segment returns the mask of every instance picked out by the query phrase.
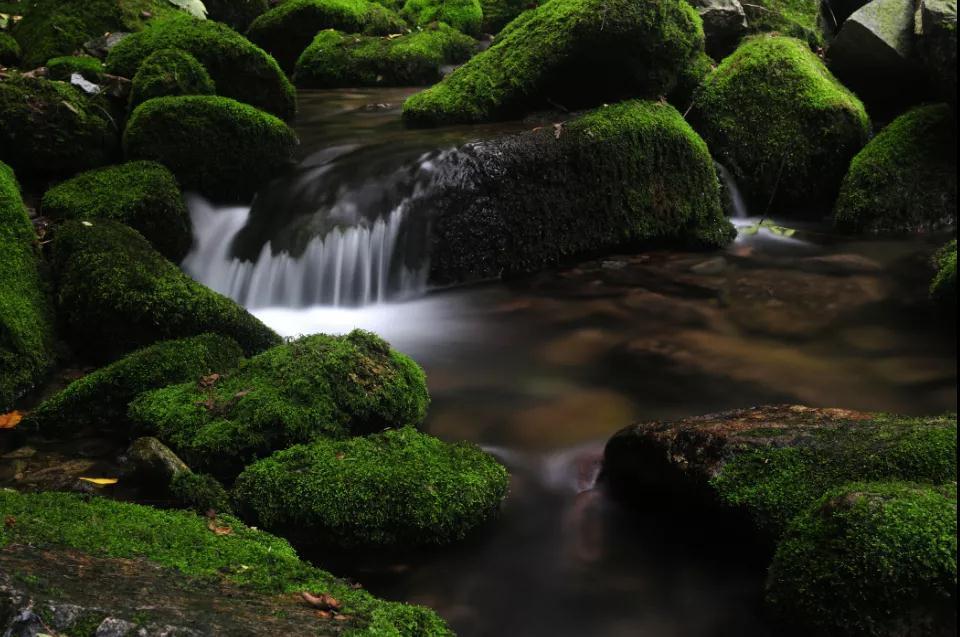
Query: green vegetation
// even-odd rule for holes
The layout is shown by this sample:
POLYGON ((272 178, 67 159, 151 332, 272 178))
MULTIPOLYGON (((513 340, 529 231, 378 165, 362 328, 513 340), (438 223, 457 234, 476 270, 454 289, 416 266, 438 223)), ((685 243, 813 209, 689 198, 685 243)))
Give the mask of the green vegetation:
POLYGON ((171 494, 180 506, 202 514, 212 511, 219 513, 231 513, 230 497, 220 482, 208 475, 185 471, 175 474, 170 483, 169 488, 171 494))
POLYGON ((98 59, 90 56, 75 56, 71 55, 52 58, 46 62, 49 79, 69 82, 73 73, 78 73, 89 82, 98 83, 101 79, 104 69, 102 62, 98 59))
POLYGON ((508 474, 498 462, 471 443, 448 444, 408 427, 342 441, 322 440, 281 451, 248 467, 237 479, 234 494, 242 511, 267 529, 300 534, 320 543, 342 546, 410 546, 445 543, 461 539, 493 515, 507 492, 508 474))
POLYGON ((212 291, 193 280, 160 254, 136 231, 111 220, 69 221, 59 226, 53 245, 53 264, 58 283, 57 297, 61 320, 68 336, 77 350, 94 360, 108 361, 157 341, 212 332, 232 337, 249 354, 259 352, 281 342, 276 334, 231 300, 212 291))
POLYGON ((697 11, 681 0, 636 3, 629 0, 549 0, 542 5, 524 13, 499 34, 493 45, 467 62, 436 85, 407 99, 403 108, 404 119, 409 125, 422 126, 456 123, 469 123, 516 118, 537 109, 561 105, 569 109, 597 105, 628 97, 658 97, 666 94, 675 86, 679 72, 703 49, 704 35, 697 11))
POLYGON ((191 466, 225 478, 235 476, 247 462, 294 444, 312 441, 321 436, 341 437, 378 431, 387 427, 419 424, 424 418, 429 399, 423 371, 411 360, 371 333, 355 331, 346 336, 336 337, 319 334, 292 341, 245 361, 236 372, 208 384, 186 383, 150 392, 137 399, 130 407, 130 418, 174 449, 191 466))
POLYGON ((73 382, 63 390, 46 400, 28 414, 23 426, 36 429, 45 435, 59 435, 82 431, 86 428, 95 428, 100 431, 111 430, 126 434, 130 431, 126 415, 129 403, 141 393, 176 383, 197 382, 213 373, 225 373, 237 368, 243 355, 242 349, 230 338, 213 333, 175 340, 159 342, 134 352, 73 382))
POLYGON ((54 360, 52 318, 50 303, 46 296, 47 289, 38 269, 38 255, 35 247, 36 235, 23 203, 14 173, 8 166, 0 162, 0 252, 3 256, 0 260, 0 413, 5 412, 20 395, 34 386, 48 371, 54 360))
POLYGON ((267 0, 204 0, 204 4, 208 12, 208 19, 215 20, 226 24, 235 30, 241 33, 245 32, 251 23, 258 17, 269 10, 270 6, 267 0))
POLYGON ((191 223, 176 180, 172 173, 161 164, 147 161, 136 161, 102 168, 83 173, 48 190, 41 201, 44 214, 55 219, 113 219, 134 228, 150 241, 157 250, 172 261, 180 261, 188 252, 192 242, 191 223))
POLYGON ((406 0, 400 14, 413 25, 423 27, 436 22, 442 22, 466 34, 479 35, 483 14, 479 0, 406 0))
POLYGON ((800 39, 815 48, 823 45, 823 35, 818 22, 820 3, 816 0, 756 0, 743 5, 748 21, 749 29, 754 32, 773 32, 800 39))
POLYGON ((193 55, 178 49, 161 49, 152 53, 144 59, 133 78, 128 109, 133 110, 142 103, 155 97, 190 95, 212 95, 216 93, 215 85, 207 71, 193 55))
POLYGON ((486 33, 495 34, 524 11, 530 8, 537 6, 539 2, 528 0, 481 0, 482 18, 481 30, 486 33))
POLYGON ((928 232, 952 227, 956 224, 957 196, 955 116, 946 104, 917 107, 897 118, 868 143, 852 160, 835 205, 835 223, 843 230, 858 232, 900 233, 905 232, 928 232))
POLYGON ((935 257, 935 264, 937 268, 937 272, 930 286, 930 295, 941 307, 948 317, 956 317, 957 293, 957 243, 955 238, 938 251, 935 257))
POLYGON ((4 490, 0 492, 0 518, 15 518, 16 524, 0 526, 0 547, 13 543, 26 543, 38 546, 65 547, 96 555, 124 558, 145 558, 161 566, 173 568, 190 578, 224 578, 232 583, 268 594, 311 592, 331 594, 343 604, 342 612, 353 619, 337 624, 349 630, 350 637, 408 636, 413 637, 446 637, 452 634, 439 617, 425 608, 380 600, 302 561, 284 539, 250 528, 230 516, 218 516, 216 524, 230 528, 230 533, 218 534, 210 531, 204 518, 188 512, 164 511, 138 505, 61 493, 23 494, 4 490))
POLYGON ((15 65, 20 61, 22 54, 20 47, 16 40, 11 36, 4 32, 0 32, 0 66, 11 66, 15 65))
POLYGON ((271 56, 225 25, 209 20, 198 20, 187 15, 178 15, 173 17, 151 22, 146 29, 124 39, 111 50, 107 59, 107 68, 110 73, 132 78, 143 62, 151 54, 162 49, 180 49, 192 55, 204 66, 215 83, 217 94, 247 103, 289 120, 295 112, 295 98, 294 89, 271 56))
POLYGON ((764 209, 771 201, 778 206, 787 207, 833 201, 851 158, 867 141, 870 125, 862 103, 833 77, 816 55, 802 41, 784 37, 757 36, 745 40, 735 52, 724 60, 702 86, 695 98, 693 121, 717 160, 727 166, 756 208, 764 209))
POLYGON ((196 190, 212 198, 234 201, 248 201, 259 186, 280 174, 291 165, 297 139, 292 129, 279 119, 250 106, 225 97, 209 96, 156 97, 138 106, 132 113, 123 137, 123 147, 128 158, 155 160, 167 166, 175 175, 184 189, 196 190))
POLYGON ((296 65, 295 82, 300 88, 328 88, 358 86, 406 86, 428 84, 441 79, 441 65, 464 62, 477 47, 473 39, 446 25, 434 23, 421 30, 395 38, 386 38, 350 35, 331 30, 320 31, 303 53, 296 65))

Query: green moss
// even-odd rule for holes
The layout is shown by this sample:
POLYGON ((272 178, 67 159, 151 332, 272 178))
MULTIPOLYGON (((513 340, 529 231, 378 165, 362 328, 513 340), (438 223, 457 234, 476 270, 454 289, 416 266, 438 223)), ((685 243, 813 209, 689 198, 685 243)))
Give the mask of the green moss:
POLYGON ((435 22, 442 22, 466 34, 479 35, 483 15, 480 0, 406 0, 400 14, 413 25, 423 27, 435 22))
POLYGON ((917 107, 900 116, 885 128, 854 157, 843 183, 835 207, 835 224, 844 231, 893 233, 904 232, 926 232, 952 227, 956 224, 957 200, 955 117, 946 104, 917 107))
POLYGON ((169 486, 170 492, 180 506, 202 514, 212 511, 219 513, 231 513, 230 497, 220 482, 208 475, 189 472, 181 472, 174 475, 169 486))
POLYGON ((956 483, 942 488, 897 482, 847 484, 828 493, 793 520, 779 546, 770 570, 768 600, 789 623, 805 627, 812 634, 864 636, 909 634, 928 636, 948 634, 950 625, 956 626, 957 550, 957 518, 956 483))
POLYGON ((46 296, 46 286, 40 275, 35 233, 21 198, 19 188, 12 170, 0 161, 0 252, 3 256, 0 260, 0 413, 7 411, 19 396, 34 386, 48 371, 54 360, 52 318, 50 303, 46 296))
POLYGON ((215 20, 226 24, 242 34, 256 18, 269 10, 270 6, 267 0, 204 0, 208 19, 215 20))
POLYGON ((945 312, 948 318, 956 316, 957 294, 957 243, 955 238, 938 251, 934 260, 937 268, 937 272, 930 286, 930 297, 938 303, 945 312))
POLYGON ((703 32, 698 14, 682 0, 637 3, 629 0, 551 0, 525 13, 503 30, 491 47, 467 62, 434 86, 409 98, 402 107, 405 123, 422 126, 452 123, 468 123, 515 118, 537 109, 559 104, 569 108, 594 106, 626 97, 666 95, 675 85, 679 71, 703 48, 703 32))
POLYGON ((191 223, 176 180, 172 173, 161 164, 147 161, 135 161, 119 165, 101 168, 86 172, 56 186, 45 193, 42 202, 43 214, 56 219, 113 219, 134 228, 150 241, 156 249, 173 261, 180 261, 187 253, 192 243, 191 223))
POLYGON ((818 0, 757 0, 743 5, 747 18, 749 30, 753 32, 774 32, 787 36, 798 38, 806 42, 808 46, 816 48, 823 45, 823 35, 818 22, 819 4, 818 0))
POLYGON ((878 416, 871 420, 855 420, 817 430, 793 446, 758 449, 736 455, 724 465, 711 484, 725 504, 746 509, 759 529, 774 537, 779 536, 790 520, 830 489, 851 481, 866 480, 901 480, 937 483, 951 482, 956 479, 957 433, 956 416, 916 418, 888 416, 878 416))
POLYGON ((194 281, 152 248, 139 233, 114 221, 99 220, 91 222, 68 221, 58 228, 53 245, 53 263, 58 282, 58 305, 63 325, 74 346, 85 355, 96 360, 109 360, 160 340, 197 335, 208 332, 218 333, 234 338, 247 354, 259 352, 280 342, 277 335, 237 304, 194 281))
POLYGON ((228 98, 213 96, 181 96, 155 98, 140 105, 132 113, 123 137, 123 147, 128 158, 155 160, 167 166, 175 175, 184 189, 196 190, 210 197, 222 200, 243 201, 249 200, 261 184, 277 176, 291 166, 297 139, 292 129, 279 119, 250 106, 228 98))
POLYGON ((473 39, 446 25, 435 23, 421 30, 395 38, 383 38, 344 34, 333 30, 320 31, 303 53, 297 63, 295 77, 296 86, 307 88, 327 88, 361 86, 407 86, 433 83, 441 78, 441 65, 464 62, 477 47, 473 39))
POLYGON ((78 73, 89 82, 98 83, 102 76, 104 69, 102 62, 98 59, 90 56, 70 56, 55 57, 47 61, 46 65, 50 79, 69 82, 73 73, 78 73))
POLYGON ((416 425, 423 420, 429 400, 423 372, 411 359, 395 351, 373 334, 356 330, 347 336, 336 337, 319 334, 287 343, 247 360, 238 371, 208 386, 191 383, 168 387, 143 395, 130 406, 131 418, 171 447, 192 467, 214 472, 218 476, 232 477, 249 461, 297 443, 308 442, 320 436, 340 437, 377 431, 389 426, 416 425))
POLYGON ((699 88, 709 77, 715 68, 715 63, 711 57, 705 53, 699 53, 678 74, 676 85, 668 96, 670 103, 674 105, 682 112, 686 112, 693 103, 694 97, 699 88))
POLYGON ((206 70, 195 57, 184 51, 177 49, 161 49, 152 53, 144 59, 133 78, 129 100, 129 107, 131 111, 147 100, 157 97, 187 95, 211 95, 216 93, 214 82, 206 70))
POLYGON ((238 478, 233 492, 243 514, 267 529, 300 534, 322 544, 342 546, 412 546, 445 543, 461 539, 493 515, 507 492, 508 474, 498 462, 471 443, 448 444, 408 427, 344 441, 322 440, 281 451, 248 467, 238 478))
POLYGON ((289 72, 293 71, 298 58, 320 29, 334 29, 349 33, 360 33, 368 35, 385 35, 404 32, 407 28, 403 20, 392 11, 377 3, 364 0, 288 0, 255 20, 248 29, 248 37, 276 57, 282 68, 289 72))
POLYGON ((46 435, 62 435, 91 427, 103 431, 130 432, 126 415, 128 404, 141 393, 176 383, 199 381, 203 376, 231 371, 239 365, 243 352, 232 338, 213 334, 205 334, 176 340, 159 342, 134 352, 73 382, 63 390, 43 402, 24 419, 23 427, 37 430, 46 435))
POLYGON ((22 52, 18 43, 12 36, 4 32, 0 32, 0 66, 14 66, 19 62, 22 56, 22 52))
POLYGON ((482 20, 481 30, 486 33, 495 34, 514 19, 526 10, 535 7, 540 3, 535 0, 481 0, 482 20))
POLYGON ((748 197, 758 209, 764 209, 772 199, 776 206, 805 206, 833 200, 850 159, 866 142, 869 132, 869 121, 862 103, 836 80, 804 43, 792 38, 760 36, 749 38, 731 55, 723 60, 696 95, 693 116, 694 125, 706 140, 715 158, 729 168, 748 197))
POLYGON ((107 68, 110 73, 132 78, 144 60, 151 54, 162 49, 180 49, 192 55, 204 66, 215 83, 217 94, 247 103, 285 119, 291 118, 295 110, 295 96, 293 88, 272 57, 227 26, 208 20, 198 20, 186 15, 180 15, 151 22, 146 29, 124 39, 111 50, 107 58, 107 68))
POLYGON ((25 543, 38 546, 66 547, 96 555, 123 558, 145 558, 164 567, 174 568, 187 576, 201 578, 224 578, 232 583, 268 594, 309 592, 330 594, 343 603, 343 613, 354 618, 345 625, 352 637, 446 637, 452 635, 441 619, 428 609, 380 600, 300 560, 290 545, 283 539, 255 530, 228 516, 217 517, 217 524, 231 527, 231 534, 213 534, 207 527, 207 520, 192 513, 160 510, 138 505, 61 493, 21 494, 0 490, 0 517, 15 517, 16 524, 0 527, 0 547, 12 543, 25 543))

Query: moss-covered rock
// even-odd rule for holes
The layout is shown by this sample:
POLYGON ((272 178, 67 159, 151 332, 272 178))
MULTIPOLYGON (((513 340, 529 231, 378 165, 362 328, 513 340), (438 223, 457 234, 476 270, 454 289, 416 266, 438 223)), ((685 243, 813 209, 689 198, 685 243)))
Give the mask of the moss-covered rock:
POLYGON ((385 35, 404 32, 407 27, 402 18, 378 3, 365 0, 288 0, 256 19, 251 25, 247 34, 252 41, 273 55, 285 71, 293 72, 297 59, 319 31, 326 29, 334 29, 349 33, 359 33, 367 35, 385 35))
POLYGON ((13 76, 6 79, 0 79, 0 159, 13 167, 21 179, 68 175, 109 162, 117 151, 119 134, 106 114, 69 84, 37 78, 13 76))
POLYGON ((835 206, 835 224, 845 231, 885 233, 927 232, 956 226, 957 195, 955 118, 948 105, 930 105, 916 108, 897 118, 868 143, 852 160, 835 206))
POLYGON ((267 0, 204 0, 208 19, 215 20, 226 24, 238 32, 243 33, 255 19, 269 10, 270 6, 267 0))
POLYGON ((956 483, 941 488, 900 482, 852 483, 829 492, 791 522, 775 554, 768 583, 768 599, 784 619, 815 634, 860 636, 951 635, 956 630, 957 550, 957 518, 956 483))
POLYGON ((34 386, 48 371, 54 360, 52 317, 46 286, 40 275, 35 232, 25 209, 13 171, 0 161, 0 279, 0 413, 5 412, 20 395, 34 386))
POLYGON ((18 43, 12 36, 4 32, 0 32, 0 66, 13 66, 19 63, 22 56, 22 52, 18 43))
POLYGON ((101 79, 104 70, 103 63, 95 57, 83 55, 75 56, 70 55, 52 58, 47 61, 46 65, 50 79, 69 82, 73 74, 77 73, 89 82, 98 83, 101 79))
POLYGON ((757 36, 748 39, 707 78, 695 98, 693 117, 694 125, 703 136, 716 159, 728 167, 745 193, 759 210, 771 203, 780 207, 804 206, 833 200, 850 160, 868 139, 870 124, 862 103, 833 77, 817 56, 800 40, 785 37, 757 36))
POLYGON ((429 84, 441 79, 441 65, 464 62, 476 48, 476 41, 445 24, 434 23, 420 30, 396 38, 352 35, 332 30, 320 31, 297 61, 294 80, 299 88, 327 88, 361 86, 407 86, 429 84))
POLYGON ((413 25, 423 27, 435 22, 442 22, 464 33, 474 35, 479 35, 483 16, 480 0, 406 0, 400 14, 413 25))
POLYGON ((126 415, 129 403, 141 393, 176 383, 195 382, 216 373, 222 374, 237 368, 244 353, 232 338, 215 334, 205 334, 181 339, 159 342, 134 352, 73 382, 61 391, 43 402, 24 419, 23 427, 37 430, 46 435, 61 435, 94 428, 100 432, 116 431, 126 434, 130 430, 126 415))
POLYGON ((342 441, 322 440, 281 451, 248 467, 238 478, 233 492, 241 511, 266 529, 283 530, 322 544, 341 546, 413 546, 446 543, 461 539, 493 515, 506 494, 509 479, 506 470, 493 458, 470 443, 448 444, 408 427, 342 441))
POLYGON ((956 317, 957 295, 957 243, 955 238, 938 251, 934 259, 937 272, 930 286, 930 294, 933 300, 937 302, 945 312, 948 318, 956 317))
POLYGON ((403 106, 404 121, 410 125, 423 126, 452 123, 468 123, 515 118, 534 110, 558 104, 570 109, 592 106, 629 97, 657 97, 668 94, 676 84, 678 74, 703 48, 704 38, 699 15, 683 0, 637 3, 630 0, 548 0, 543 5, 523 14, 500 33, 494 44, 446 77, 442 82, 409 98, 403 106))
POLYGON ((211 476, 188 471, 177 473, 169 483, 169 490, 171 495, 180 506, 201 514, 205 514, 210 511, 218 513, 231 513, 231 503, 229 495, 221 483, 211 476))
POLYGON ((106 361, 161 340, 213 332, 232 337, 247 354, 259 352, 281 342, 277 335, 237 304, 194 281, 159 253, 136 231, 111 220, 69 221, 58 228, 53 245, 53 263, 58 284, 57 299, 61 319, 67 335, 77 350, 92 359, 106 361))
MULTIPOLYGON (((449 637, 453 635, 437 615, 425 608, 378 600, 362 589, 358 589, 301 560, 285 540, 248 527, 231 516, 217 516, 213 521, 189 512, 160 510, 134 504, 61 493, 20 494, 8 490, 0 491, 0 517, 17 521, 0 528, 0 547, 27 545, 78 550, 97 558, 143 558, 153 565, 176 570, 179 588, 204 590, 225 581, 243 591, 275 596, 259 602, 264 608, 285 610, 303 606, 302 601, 291 605, 289 595, 309 591, 316 595, 326 593, 340 602, 345 620, 319 618, 313 610, 309 613, 310 630, 333 635, 345 630, 358 637, 406 636, 415 637, 449 637), (211 527, 225 531, 212 532, 211 527)), ((220 621, 218 608, 230 598, 229 592, 203 610, 220 621)), ((297 632, 302 632, 307 620, 301 619, 297 632)), ((271 634, 293 634, 285 629, 271 634)), ((138 586, 126 592, 133 595, 138 586)))
POLYGON ((129 159, 145 159, 161 162, 173 172, 184 189, 196 190, 216 200, 248 201, 260 185, 280 174, 291 165, 297 140, 293 130, 278 118, 250 106, 225 97, 211 96, 157 97, 141 104, 132 113, 123 137, 124 152, 129 159))
POLYGON ((239 370, 212 383, 184 383, 141 395, 130 407, 130 416, 146 430, 173 447, 193 467, 225 477, 233 477, 249 461, 294 444, 308 442, 322 436, 339 437, 374 432, 392 426, 415 425, 423 421, 429 399, 422 370, 411 360, 371 333, 356 331, 341 337, 318 335, 305 337, 270 350, 243 363, 239 370))
POLYGON ((147 28, 122 40, 109 53, 106 64, 109 72, 131 78, 150 54, 162 49, 180 49, 193 55, 205 68, 215 83, 217 94, 247 103, 285 119, 291 118, 295 111, 295 95, 293 87, 271 56, 225 25, 209 20, 198 20, 186 15, 180 15, 151 22, 147 28))
POLYGON ((97 169, 83 173, 48 190, 41 201, 44 214, 55 219, 113 219, 134 228, 150 241, 156 249, 169 259, 179 262, 187 253, 192 243, 191 223, 175 177, 164 165, 148 161, 136 161, 97 169))
POLYGON ((747 17, 749 30, 753 32, 770 32, 800 39, 813 47, 822 45, 824 38, 818 19, 821 4, 816 0, 758 0, 742 4, 747 17))
POLYGON ((495 34, 510 22, 526 10, 537 6, 540 2, 528 0, 481 0, 482 19, 481 30, 486 33, 495 34))
POLYGON ((215 85, 208 72, 193 55, 179 49, 161 49, 152 53, 144 59, 133 78, 129 100, 129 107, 131 111, 146 100, 158 97, 188 95, 212 95, 216 93, 215 85))

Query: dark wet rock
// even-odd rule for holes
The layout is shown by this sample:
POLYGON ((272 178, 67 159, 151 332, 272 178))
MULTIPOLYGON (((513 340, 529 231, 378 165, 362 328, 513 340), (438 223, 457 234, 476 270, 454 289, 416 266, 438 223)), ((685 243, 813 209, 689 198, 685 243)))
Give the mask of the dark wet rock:
POLYGON ((85 42, 82 46, 83 50, 90 55, 101 59, 105 59, 113 47, 130 34, 129 32, 111 32, 85 42))
POLYGON ((955 111, 957 90, 957 68, 956 64, 957 46, 957 0, 919 0, 914 22, 916 37, 915 50, 918 58, 923 65, 936 92, 943 99, 949 102, 955 111))
POLYGON ((177 475, 190 471, 189 467, 171 450, 156 438, 146 436, 136 439, 130 446, 127 455, 135 471, 145 483, 155 486, 159 489, 165 488, 177 475))
POLYGON ((747 20, 744 9, 739 0, 692 0, 691 3, 702 19, 705 38, 705 45, 706 51, 716 58, 721 58, 734 49, 738 41, 747 33, 747 20))

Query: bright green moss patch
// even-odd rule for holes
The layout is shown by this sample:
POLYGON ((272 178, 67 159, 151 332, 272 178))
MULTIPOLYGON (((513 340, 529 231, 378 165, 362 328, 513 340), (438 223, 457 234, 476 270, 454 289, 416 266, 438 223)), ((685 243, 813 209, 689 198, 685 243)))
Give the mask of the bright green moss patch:
POLYGON ((22 56, 22 52, 18 43, 12 36, 4 32, 0 32, 0 66, 12 66, 17 64, 22 56))
POLYGON ((186 383, 147 393, 131 404, 130 416, 144 428, 173 448, 190 466, 228 477, 236 475, 248 461, 297 443, 308 442, 320 436, 340 437, 377 431, 390 426, 416 425, 424 419, 429 398, 422 370, 411 359, 395 351, 373 334, 357 331, 342 337, 319 335, 310 336, 276 347, 243 363, 240 369, 211 384, 186 383))
POLYGON ((343 603, 343 613, 354 617, 344 626, 352 637, 369 636, 447 637, 453 635, 439 617, 426 608, 379 600, 300 560, 286 540, 250 528, 230 516, 218 516, 217 524, 232 529, 229 534, 211 533, 206 519, 193 513, 159 510, 139 505, 61 493, 20 494, 5 490, 0 492, 0 516, 16 518, 16 524, 0 527, 0 547, 13 543, 70 548, 96 555, 125 558, 145 558, 159 565, 176 569, 188 577, 219 578, 268 594, 311 592, 330 594, 343 603))
POLYGON ((823 36, 818 21, 820 3, 816 0, 757 0, 743 5, 748 21, 750 32, 774 32, 803 40, 810 46, 816 47, 823 44, 823 36))
POLYGON ((93 360, 110 360, 160 340, 190 336, 211 332, 233 337, 248 354, 264 350, 280 342, 277 335, 237 304, 194 281, 161 255, 137 232, 114 221, 98 220, 90 222, 68 221, 58 228, 53 245, 53 262, 58 284, 57 298, 61 321, 74 347, 93 360))
POLYGON ((435 22, 442 22, 464 33, 475 35, 479 34, 483 15, 479 0, 406 0, 400 14, 413 25, 422 27, 435 22))
POLYGON ((886 127, 855 156, 844 179, 835 208, 835 224, 846 231, 894 233, 935 231, 956 225, 957 203, 955 116, 946 104, 917 107, 899 117, 886 127))
POLYGON ((774 205, 787 207, 802 206, 833 200, 851 158, 866 143, 869 132, 869 120, 861 102, 837 81, 803 42, 792 38, 758 36, 745 40, 733 54, 726 58, 703 84, 695 99, 693 120, 716 158, 730 170, 754 206, 765 209, 772 197, 774 205))
POLYGON ((931 635, 948 634, 947 627, 956 624, 957 550, 957 518, 956 483, 940 488, 901 482, 853 483, 832 490, 798 516, 790 525, 778 547, 770 572, 768 599, 785 620, 807 626, 812 633, 859 636, 894 635, 931 635))
POLYGON ((176 180, 172 173, 161 164, 147 161, 136 161, 98 169, 83 173, 47 191, 42 200, 43 214, 56 219, 113 219, 134 228, 150 241, 157 250, 173 261, 180 261, 188 252, 192 242, 192 232, 189 216, 176 180))
POLYGON ((194 56, 205 68, 215 83, 217 94, 247 103, 285 119, 291 118, 296 110, 294 89, 271 56, 225 25, 209 20, 198 20, 187 15, 179 15, 167 19, 154 21, 144 30, 124 39, 111 50, 107 59, 107 68, 109 72, 131 78, 150 54, 162 49, 180 49, 194 56))
POLYGON ((204 0, 208 19, 215 20, 226 24, 235 30, 241 33, 245 32, 251 23, 258 17, 269 10, 270 6, 267 0, 204 0))
POLYGON ((446 77, 442 82, 409 98, 403 106, 404 119, 409 125, 425 126, 452 123, 469 123, 517 118, 533 110, 560 105, 570 109, 596 105, 628 97, 658 97, 666 94, 675 86, 679 72, 703 47, 703 32, 698 14, 682 0, 637 3, 630 0, 549 0, 542 5, 523 14, 500 33, 494 44, 446 77))
POLYGON ((937 268, 937 272, 930 286, 930 295, 945 311, 948 317, 956 315, 957 295, 957 243, 955 238, 936 253, 934 261, 937 268))
POLYGON ((167 166, 175 175, 184 189, 195 190, 215 199, 234 201, 248 201, 260 185, 280 174, 291 165, 297 140, 293 130, 278 118, 250 106, 228 98, 213 96, 180 96, 155 98, 138 106, 131 116, 123 137, 123 147, 128 158, 155 160, 167 166))
POLYGON ((187 95, 211 95, 216 93, 214 82, 206 70, 193 55, 178 49, 161 49, 152 53, 142 62, 133 78, 129 100, 129 107, 131 111, 146 100, 157 97, 187 95))
POLYGON ((342 546, 410 546, 444 543, 461 539, 495 513, 508 488, 508 473, 497 461, 471 443, 448 444, 408 427, 380 434, 341 441, 323 440, 281 451, 248 467, 238 478, 234 492, 241 510, 266 528, 301 533, 312 540, 342 546))
POLYGON ((99 82, 104 71, 103 63, 95 57, 85 56, 64 56, 53 58, 47 61, 46 65, 50 79, 69 82, 74 73, 80 74, 87 81, 95 83, 99 82))
POLYGON ((477 46, 473 39, 446 25, 434 23, 423 29, 395 38, 349 35, 331 30, 321 31, 303 53, 297 63, 295 74, 295 85, 305 88, 328 88, 358 86, 406 86, 432 83, 441 78, 441 65, 464 62, 477 46))
POLYGON ((37 429, 45 435, 60 435, 94 427, 101 431, 118 430, 125 435, 129 430, 126 415, 128 404, 141 393, 176 383, 195 382, 210 374, 230 372, 239 365, 243 352, 233 339, 214 333, 174 340, 159 342, 134 352, 72 383, 63 390, 42 403, 27 416, 23 426, 37 429))

